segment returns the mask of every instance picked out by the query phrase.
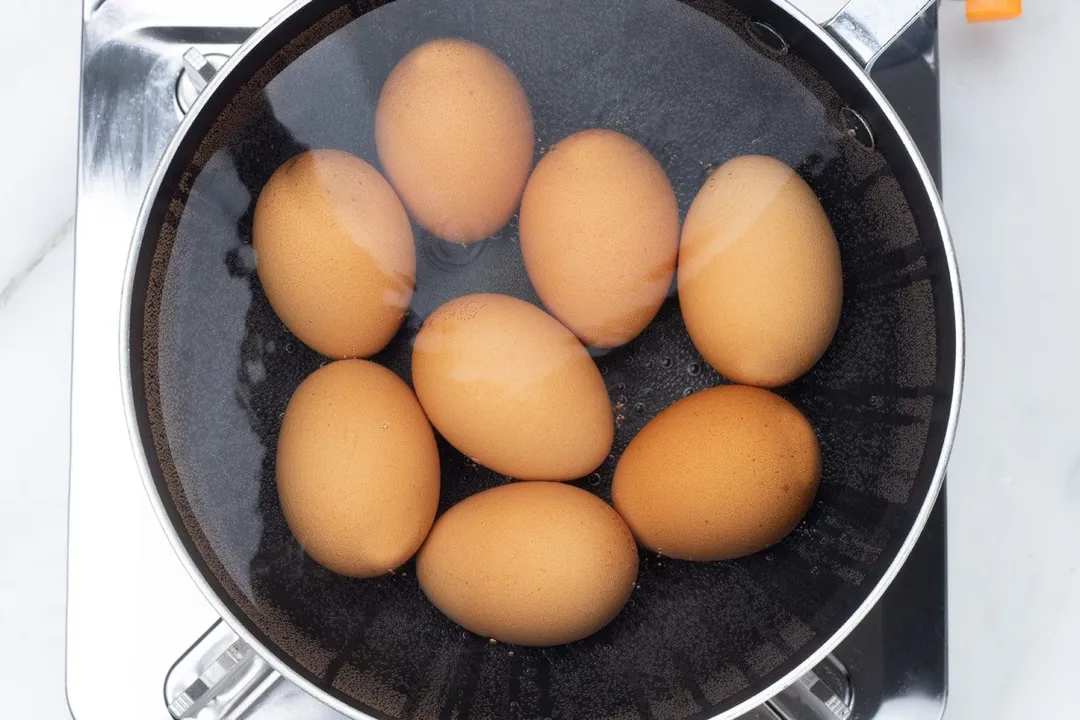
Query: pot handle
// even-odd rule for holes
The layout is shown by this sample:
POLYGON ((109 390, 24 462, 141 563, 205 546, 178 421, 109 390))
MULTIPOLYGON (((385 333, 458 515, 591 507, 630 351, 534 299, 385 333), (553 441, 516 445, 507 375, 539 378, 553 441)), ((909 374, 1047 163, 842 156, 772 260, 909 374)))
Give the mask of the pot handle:
POLYGON ((220 720, 236 717, 237 709, 251 699, 252 692, 266 684, 276 673, 260 658, 256 655, 248 644, 233 633, 220 619, 171 668, 165 679, 165 700, 170 715, 177 720, 193 718, 220 720))
MULTIPOLYGON (((346 720, 343 716, 318 701, 280 675, 220 619, 172 666, 165 679, 164 696, 169 714, 176 720, 291 720, 299 717, 315 720, 346 720)), ((790 687, 747 715, 747 720, 848 720, 852 713, 853 692, 847 670, 831 655, 790 687)))
POLYGON ((176 720, 294 720, 299 717, 308 720, 346 720, 343 716, 320 702, 280 675, 225 623, 219 620, 172 666, 165 679, 164 700, 170 716, 176 720))
POLYGON ((854 710, 854 693, 849 674, 846 669, 835 656, 830 655, 817 666, 798 679, 794 684, 766 702, 765 706, 774 713, 777 720, 850 720, 854 710))
POLYGON ((868 73, 878 57, 937 0, 850 0, 831 20, 822 25, 824 29, 838 41, 868 73))

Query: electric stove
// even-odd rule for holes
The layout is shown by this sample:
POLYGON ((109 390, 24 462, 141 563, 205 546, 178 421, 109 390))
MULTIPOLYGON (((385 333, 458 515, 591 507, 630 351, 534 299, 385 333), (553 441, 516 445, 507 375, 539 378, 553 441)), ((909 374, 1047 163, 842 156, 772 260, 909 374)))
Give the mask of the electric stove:
MULTIPOLYGON (((123 274, 139 207, 156 166, 186 110, 218 66, 260 25, 285 4, 285 0, 85 0, 74 308, 67 651, 67 696, 75 720, 166 720, 173 718, 272 720, 335 720, 341 717, 280 677, 220 621, 177 560, 150 506, 131 450, 121 397, 118 357, 118 330, 123 274)), ((791 688, 744 716, 748 720, 936 720, 944 714, 947 683, 945 497, 944 490, 917 546, 881 602, 830 657, 791 688)), ((936 6, 932 6, 875 65, 874 77, 910 130, 940 184, 940 136, 936 6)))

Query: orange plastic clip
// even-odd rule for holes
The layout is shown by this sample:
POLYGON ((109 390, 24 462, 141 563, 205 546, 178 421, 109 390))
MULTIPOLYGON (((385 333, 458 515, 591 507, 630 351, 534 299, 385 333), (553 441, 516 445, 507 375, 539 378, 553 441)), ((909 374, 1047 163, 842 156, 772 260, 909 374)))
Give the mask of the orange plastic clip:
POLYGON ((1022 0, 967 0, 966 7, 967 18, 969 22, 974 23, 1000 21, 1013 19, 1019 17, 1022 13, 1022 0))

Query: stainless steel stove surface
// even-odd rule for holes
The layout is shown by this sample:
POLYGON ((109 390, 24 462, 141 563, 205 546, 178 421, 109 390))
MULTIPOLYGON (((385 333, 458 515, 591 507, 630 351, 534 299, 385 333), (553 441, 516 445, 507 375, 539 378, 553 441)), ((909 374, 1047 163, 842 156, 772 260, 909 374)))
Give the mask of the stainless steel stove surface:
MULTIPOLYGON (((129 244, 139 207, 154 170, 187 106, 200 89, 204 61, 216 66, 286 2, 276 0, 85 0, 82 102, 76 245, 70 511, 67 682, 68 703, 76 720, 166 720, 171 717, 325 720, 341 717, 280 678, 221 623, 176 558, 146 498, 130 447, 121 399, 117 341, 120 294, 129 244)), ((749 720, 813 720, 842 717, 854 720, 934 720, 944 714, 947 680, 946 653, 945 497, 943 493, 916 549, 882 601, 824 664, 793 688, 745 716, 749 720)), ((932 7, 877 64, 874 77, 901 114, 940 183, 940 130, 938 101, 936 7, 932 7)))

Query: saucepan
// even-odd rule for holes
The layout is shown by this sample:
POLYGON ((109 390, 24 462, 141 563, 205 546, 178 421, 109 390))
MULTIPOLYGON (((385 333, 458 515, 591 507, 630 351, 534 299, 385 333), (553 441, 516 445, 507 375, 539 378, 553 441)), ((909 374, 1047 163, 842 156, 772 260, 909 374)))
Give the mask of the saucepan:
MULTIPOLYGON (((929 5, 929 0, 853 0, 822 26, 782 0, 301 0, 260 28, 214 76, 187 115, 152 181, 131 249, 121 330, 121 360, 132 439, 151 500, 177 553, 216 610, 244 642, 281 674, 335 710, 353 718, 677 718, 734 718, 788 686, 828 654, 863 618, 895 577, 927 521, 944 476, 958 416, 963 362, 963 321, 957 268, 938 193, 913 141, 867 72, 879 55, 929 5), (792 168, 812 188, 836 233, 843 275, 843 302, 833 343, 808 373, 774 390, 805 414, 821 443, 820 487, 806 518, 780 542, 760 552, 725 561, 691 562, 640 549, 638 581, 624 609, 599 632, 571 643, 540 646, 495 642, 460 627, 426 601, 411 562, 380 578, 347 578, 316 563, 290 531, 276 490, 275 457, 283 414, 299 384, 330 360, 293 334, 274 311, 257 271, 251 238, 257 200, 276 169, 301 152, 324 148, 346 151, 379 168, 375 103, 393 67, 414 48, 436 38, 462 38, 489 49, 514 70, 532 104, 536 162, 558 141, 582 128, 616 129, 648 150, 670 179, 681 220, 715 168, 740 155, 772 156, 792 168)), ((684 396, 728 381, 704 361, 686 333, 674 286, 651 324, 634 341, 592 353, 617 417, 611 455, 576 485, 607 502, 619 457, 645 424, 684 396)), ((469 293, 500 293, 541 305, 524 269, 517 216, 485 240, 467 245, 443 241, 415 223, 417 281, 400 330, 372 360, 410 382, 413 342, 428 316, 444 302, 469 293)), ((442 513, 477 492, 511 482, 438 438, 442 513)))

